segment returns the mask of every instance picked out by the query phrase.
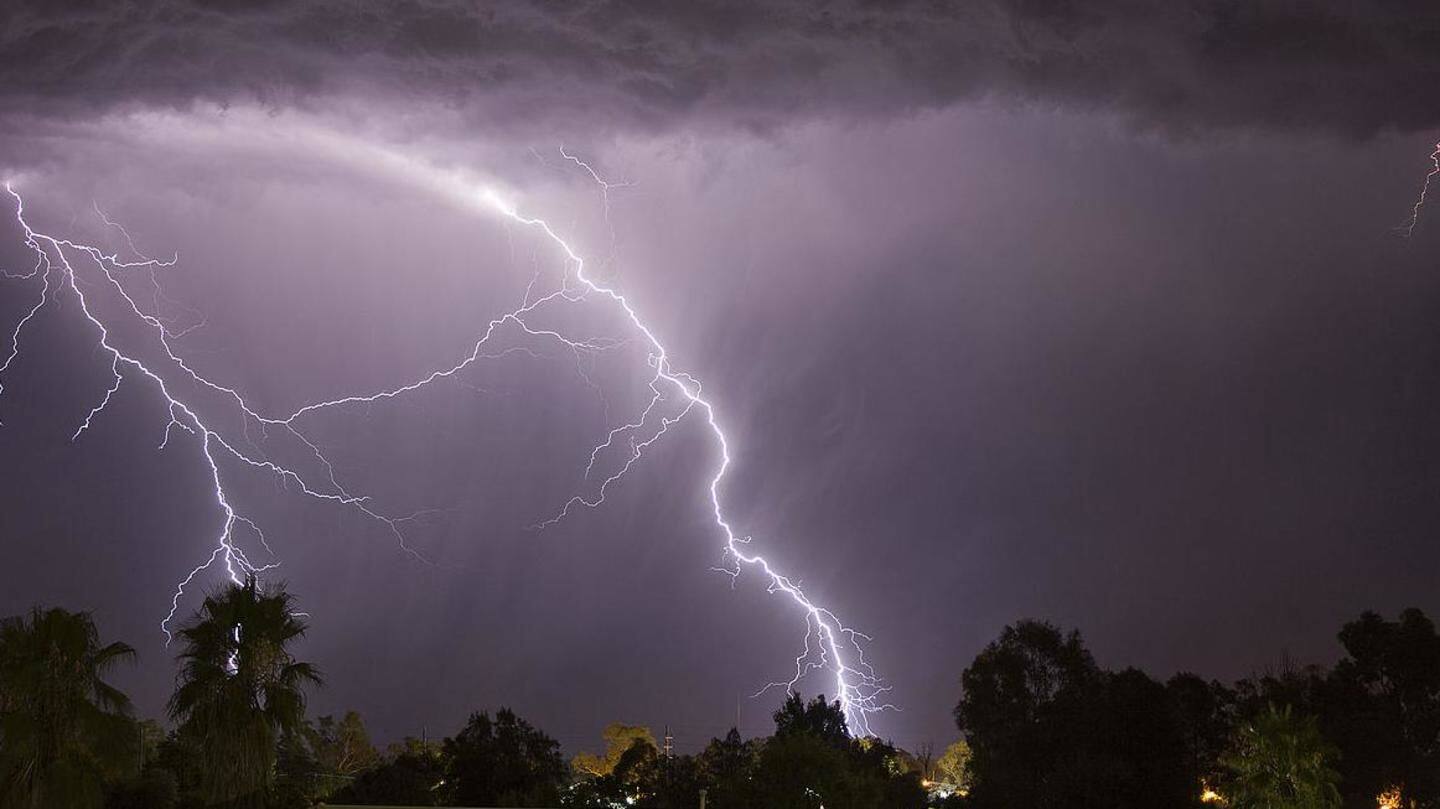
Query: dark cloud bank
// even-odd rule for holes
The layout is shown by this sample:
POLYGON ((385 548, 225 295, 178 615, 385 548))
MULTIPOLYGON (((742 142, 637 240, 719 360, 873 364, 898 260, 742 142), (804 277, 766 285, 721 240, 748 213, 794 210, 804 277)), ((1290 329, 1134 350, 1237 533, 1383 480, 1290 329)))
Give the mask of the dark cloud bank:
POLYGON ((357 93, 445 103, 493 125, 582 114, 590 126, 661 127, 696 119, 762 126, 798 115, 877 116, 983 97, 1023 98, 1061 106, 1117 108, 1143 124, 1182 130, 1202 125, 1259 125, 1363 135, 1390 128, 1413 131, 1440 122, 1440 7, 1425 1, 1377 3, 1210 0, 1009 0, 1001 2, 524 2, 490 5, 455 2, 88 2, 9 2, 0 13, 0 70, 9 107, 80 116, 121 104, 184 105, 194 100, 254 101, 283 106, 357 93))

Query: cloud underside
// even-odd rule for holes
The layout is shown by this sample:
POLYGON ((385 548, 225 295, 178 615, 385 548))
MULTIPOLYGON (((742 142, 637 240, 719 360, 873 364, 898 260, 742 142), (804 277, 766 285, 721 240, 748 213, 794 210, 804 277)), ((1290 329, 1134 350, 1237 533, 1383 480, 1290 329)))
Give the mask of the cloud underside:
POLYGON ((1064 107, 1115 111, 1143 125, 1178 131, 1209 127, 1309 129, 1361 136, 1386 129, 1415 130, 1440 124, 1440 5, 1430 2, 1351 3, 1338 0, 1063 0, 779 2, 566 2, 537 0, 494 5, 436 0, 428 2, 125 2, 33 0, 0 10, 0 71, 8 114, 63 118, 85 117, 127 105, 184 107, 195 102, 303 106, 333 99, 438 105, 473 123, 543 125, 579 116, 591 127, 652 130, 699 124, 763 127, 800 118, 871 118, 974 99, 1012 99, 1064 107))

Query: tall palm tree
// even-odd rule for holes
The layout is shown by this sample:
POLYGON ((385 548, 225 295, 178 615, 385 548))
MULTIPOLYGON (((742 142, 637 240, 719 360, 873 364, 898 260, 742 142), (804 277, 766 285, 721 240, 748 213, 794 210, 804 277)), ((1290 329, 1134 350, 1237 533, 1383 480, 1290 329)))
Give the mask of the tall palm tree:
POLYGON ((103 777, 119 774, 130 760, 132 733, 129 698, 102 679, 117 663, 134 659, 134 649, 120 642, 102 645, 91 614, 35 607, 29 614, 0 620, 0 807, 78 809, 100 806, 103 777))
POLYGON ((1272 703, 1263 713, 1241 726, 1231 751, 1221 762, 1230 775, 1224 797, 1233 809, 1339 809, 1341 800, 1337 787, 1339 775, 1332 766, 1337 753, 1321 734, 1314 718, 1294 716, 1289 706, 1278 709, 1272 703))
POLYGON ((169 703, 170 716, 198 741, 202 752, 201 789, 207 802, 239 807, 261 805, 274 776, 278 743, 283 735, 301 731, 305 720, 305 687, 322 683, 316 668, 293 657, 288 647, 303 636, 308 627, 295 611, 293 598, 281 587, 262 589, 253 578, 207 598, 199 611, 178 633, 184 643, 177 689, 169 703))

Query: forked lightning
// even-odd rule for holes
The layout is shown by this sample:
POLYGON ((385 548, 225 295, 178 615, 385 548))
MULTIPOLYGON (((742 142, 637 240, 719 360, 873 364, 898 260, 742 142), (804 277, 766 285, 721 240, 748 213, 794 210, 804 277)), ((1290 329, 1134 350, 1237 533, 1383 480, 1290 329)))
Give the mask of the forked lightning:
MULTIPOLYGON (((0 366, 0 395, 5 374, 20 355, 26 329, 48 304, 66 295, 75 300, 109 361, 111 381, 98 401, 82 411, 72 441, 93 429, 127 378, 148 383, 159 393, 167 418, 159 444, 164 448, 177 428, 195 437, 222 521, 211 550, 178 584, 161 627, 167 637, 186 591, 204 573, 218 566, 234 582, 276 567, 267 537, 255 520, 238 510, 227 488, 227 477, 248 470, 275 477, 301 494, 353 509, 383 526, 407 553, 425 559, 407 540, 406 530, 417 515, 386 515, 343 485, 320 447, 304 435, 303 422, 335 407, 397 399, 411 392, 453 377, 480 361, 517 350, 490 351, 504 329, 573 352, 583 374, 583 358, 616 347, 627 340, 572 337, 557 329, 531 326, 530 317, 541 309, 594 302, 615 308, 647 350, 650 369, 646 404, 631 418, 611 428, 590 452, 584 478, 596 481, 590 494, 576 494, 538 528, 552 525, 581 509, 600 507, 610 490, 671 427, 686 417, 699 416, 710 432, 718 455, 708 489, 710 511, 724 544, 722 570, 734 578, 748 567, 762 574, 770 592, 784 595, 803 612, 807 630, 790 679, 767 686, 794 689, 808 674, 828 670, 853 734, 870 734, 872 714, 893 707, 881 701, 888 689, 864 658, 863 643, 870 638, 842 623, 830 609, 811 600, 794 579, 776 569, 730 522, 721 494, 732 463, 731 442, 697 379, 674 367, 668 349, 621 292, 586 275, 586 261, 546 220, 523 213, 496 190, 446 177, 443 189, 453 196, 458 192, 512 224, 534 230, 559 252, 565 267, 558 287, 536 298, 529 287, 520 306, 490 320, 470 350, 453 364, 417 375, 412 381, 387 389, 311 403, 281 415, 258 413, 237 390, 203 376, 174 349, 180 334, 161 314, 157 273, 176 263, 147 258, 134 251, 128 233, 97 211, 107 226, 118 228, 138 259, 121 259, 118 254, 31 229, 20 193, 7 183, 17 222, 36 261, 27 271, 5 273, 8 280, 33 283, 39 289, 11 332, 0 366), (145 340, 134 346, 115 337, 94 296, 112 296, 122 317, 134 320, 145 340), (279 440, 301 449, 308 466, 278 462, 254 440, 279 440), (139 273, 149 276, 153 298, 148 309, 131 293, 126 277, 139 273), (220 430, 217 407, 231 408, 239 418, 240 430, 220 430)), ((565 160, 579 167, 600 186, 609 223, 609 191, 625 184, 607 183, 592 167, 568 151, 561 151, 565 160)), ((387 159, 399 166, 414 165, 392 155, 387 159)))

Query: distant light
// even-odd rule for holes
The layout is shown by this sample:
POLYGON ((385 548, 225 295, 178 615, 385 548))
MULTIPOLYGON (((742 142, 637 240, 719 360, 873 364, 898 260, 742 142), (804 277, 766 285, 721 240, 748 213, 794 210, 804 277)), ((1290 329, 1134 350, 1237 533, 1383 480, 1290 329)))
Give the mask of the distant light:
POLYGON ((1401 809, 1402 805, 1402 792, 1400 786, 1395 786, 1376 796, 1377 805, 1377 809, 1401 809))

